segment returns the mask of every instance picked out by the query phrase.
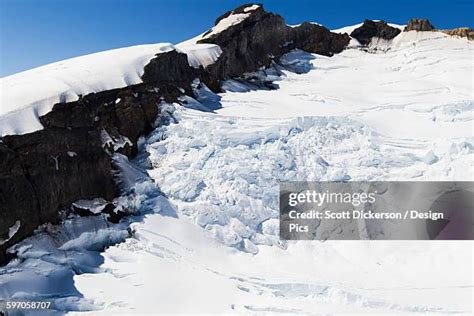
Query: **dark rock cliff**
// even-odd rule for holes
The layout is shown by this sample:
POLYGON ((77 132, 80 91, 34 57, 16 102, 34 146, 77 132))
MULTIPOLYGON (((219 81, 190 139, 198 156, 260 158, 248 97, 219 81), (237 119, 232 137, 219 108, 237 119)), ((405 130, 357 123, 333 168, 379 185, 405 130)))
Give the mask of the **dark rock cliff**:
POLYGON ((219 91, 221 81, 230 77, 238 77, 247 72, 252 72, 269 65, 284 54, 295 48, 329 56, 342 51, 351 38, 346 34, 336 34, 321 26, 309 23, 304 23, 296 27, 287 26, 281 16, 264 11, 262 6, 249 12, 246 6, 242 6, 218 18, 216 24, 230 15, 238 13, 249 15, 243 21, 219 33, 204 37, 198 42, 219 44, 223 52, 215 64, 197 69, 189 66, 186 55, 175 51, 159 54, 145 66, 141 84, 86 95, 73 102, 55 104, 52 111, 39 118, 45 129, 33 133, 3 137, 0 143, 0 264, 8 259, 6 249, 31 234, 39 225, 49 222, 56 223, 61 210, 68 208, 76 200, 100 197, 110 200, 118 193, 113 178, 114 167, 110 155, 117 151, 130 157, 136 155, 138 138, 151 131, 157 118, 161 115, 161 101, 176 102, 183 93, 193 95, 192 82, 196 78, 215 91, 219 91))
POLYGON ((281 16, 265 11, 261 5, 252 11, 246 11, 249 5, 244 5, 219 17, 214 24, 217 25, 232 14, 246 14, 247 16, 242 22, 232 25, 222 32, 212 33, 212 29, 203 35, 197 43, 211 43, 219 45, 223 52, 218 61, 207 68, 212 77, 221 79, 241 76, 243 73, 255 71, 262 67, 268 67, 272 62, 293 49, 298 48, 310 52, 330 56, 343 50, 350 40, 348 34, 339 34, 330 32, 327 28, 307 22, 295 27, 291 27, 285 24, 284 20, 281 16))
POLYGON ((363 25, 353 31, 350 36, 357 39, 362 45, 368 45, 373 37, 381 38, 383 39, 390 40, 397 36, 401 31, 400 29, 389 26, 386 22, 382 21, 374 21, 365 19, 363 25))
POLYGON ((98 131, 85 128, 66 129, 60 128, 48 128, 43 130, 26 135, 3 137, 3 144, 0 148, 0 212, 1 240, 9 240, 1 245, 1 257, 6 247, 27 236, 39 225, 46 222, 57 223, 58 211, 67 207, 73 202, 81 197, 87 199, 101 196, 107 199, 112 199, 115 194, 115 187, 111 177, 111 165, 110 158, 103 149, 98 131), (9 239, 9 228, 14 226, 17 221, 20 225, 18 231, 9 239))

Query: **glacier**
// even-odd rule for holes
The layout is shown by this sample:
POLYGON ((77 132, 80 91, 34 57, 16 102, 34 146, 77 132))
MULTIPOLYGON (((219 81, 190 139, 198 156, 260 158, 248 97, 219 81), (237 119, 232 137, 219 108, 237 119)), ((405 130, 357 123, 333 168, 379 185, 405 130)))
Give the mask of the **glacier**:
POLYGON ((147 214, 143 222, 132 225, 133 237, 105 252, 103 265, 110 273, 78 275, 74 277, 78 290, 88 298, 105 305, 103 311, 164 312, 219 312, 270 313, 361 312, 416 314, 471 313, 473 291, 472 266, 473 242, 369 241, 284 242, 278 239, 278 182, 289 180, 472 180, 473 136, 472 43, 435 32, 405 32, 390 44, 375 42, 372 51, 349 49, 331 58, 315 55, 296 54, 286 57, 286 64, 310 63, 310 71, 298 74, 284 70, 277 90, 253 90, 221 93, 221 108, 212 113, 198 111, 175 104, 173 115, 177 123, 158 128, 145 141, 144 150, 148 156, 148 173, 172 204, 175 215, 147 214))
POLYGON ((332 58, 296 51, 284 56, 276 76, 272 69, 258 74, 273 77, 278 90, 258 90, 236 81, 225 82, 228 91, 214 97, 206 90, 206 97, 181 104, 167 104, 168 124, 161 125, 140 142, 140 154, 131 162, 121 155, 113 156, 120 167, 119 179, 123 194, 115 203, 134 206, 137 212, 116 225, 108 223, 103 216, 67 218, 62 226, 45 225, 32 237, 14 246, 19 258, 0 268, 0 296, 18 299, 52 299, 59 313, 100 315, 118 313, 189 313, 197 311, 208 313, 285 314, 332 313, 470 314, 472 310, 474 242, 470 241, 298 241, 284 242, 278 238, 278 185, 280 181, 301 180, 472 180, 474 155, 473 132, 473 44, 465 39, 450 37, 438 32, 411 32, 402 33, 390 42, 374 41, 366 51, 353 47, 332 58))

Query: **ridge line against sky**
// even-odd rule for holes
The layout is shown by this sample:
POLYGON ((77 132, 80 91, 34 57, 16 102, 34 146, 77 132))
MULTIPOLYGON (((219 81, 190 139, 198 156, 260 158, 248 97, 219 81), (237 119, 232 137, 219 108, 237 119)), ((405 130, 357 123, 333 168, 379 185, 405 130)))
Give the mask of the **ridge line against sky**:
MULTIPOLYGON (((101 51, 141 44, 164 42, 177 43, 195 36, 210 28, 217 17, 225 12, 250 1, 225 0, 44 0, 0 0, 0 77, 6 76, 53 62, 101 51)), ((298 24, 304 21, 318 22, 330 29, 334 29, 359 23, 366 19, 382 19, 392 23, 405 24, 411 17, 428 18, 439 30, 463 26, 474 27, 474 0, 402 0, 394 1, 372 0, 357 1, 341 0, 294 0, 290 1, 266 0, 256 2, 263 3, 266 10, 282 15, 288 24, 298 24)))

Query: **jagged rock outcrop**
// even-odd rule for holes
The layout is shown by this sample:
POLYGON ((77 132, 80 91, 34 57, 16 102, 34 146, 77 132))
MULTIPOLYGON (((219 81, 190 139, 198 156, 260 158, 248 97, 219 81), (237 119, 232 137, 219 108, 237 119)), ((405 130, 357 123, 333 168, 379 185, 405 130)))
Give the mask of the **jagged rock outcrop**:
MULTIPOLYGON (((284 54, 296 48, 329 56, 342 51, 351 38, 346 34, 336 34, 321 26, 309 23, 304 23, 296 27, 287 26, 281 16, 266 12, 261 5, 246 5, 229 12, 217 19, 216 25, 228 18, 236 19, 240 22, 214 33, 212 29, 198 42, 218 44, 223 51, 217 62, 207 67, 193 68, 188 64, 187 55, 174 50, 159 54, 145 66, 141 84, 86 95, 73 102, 55 104, 51 112, 39 118, 45 129, 33 133, 3 137, 0 143, 0 264, 7 259, 6 249, 31 234, 39 225, 49 222, 56 223, 61 210, 69 208, 72 202, 83 199, 103 198, 110 201, 117 193, 113 177, 114 168, 110 154, 117 152, 133 157, 136 153, 138 138, 151 131, 157 118, 161 115, 160 105, 163 101, 176 102, 182 94, 193 95, 193 80, 197 78, 214 91, 219 91, 221 81, 230 77, 239 77, 248 72, 253 72, 268 66, 284 54)), ((124 215, 115 213, 109 206, 106 210, 112 221, 118 221, 124 215)))
POLYGON ((386 40, 390 40, 397 36, 401 31, 397 28, 389 26, 386 22, 382 21, 374 21, 365 19, 363 25, 353 31, 350 36, 357 39, 362 45, 368 45, 373 37, 381 38, 386 40))
POLYGON ((204 34, 198 43, 211 43, 219 45, 223 52, 216 63, 207 68, 213 77, 222 78, 238 77, 247 72, 252 72, 264 67, 268 67, 272 62, 293 49, 298 48, 314 53, 330 56, 343 50, 350 40, 348 34, 339 34, 330 32, 327 28, 312 23, 304 23, 296 27, 291 27, 285 24, 284 20, 281 16, 265 11, 261 5, 244 5, 217 18, 213 29, 204 34), (218 32, 213 32, 214 28, 220 28, 221 24, 230 24, 225 30, 218 32), (231 24, 233 19, 241 19, 239 23, 231 24))
POLYGON ((442 30, 442 32, 451 36, 454 36, 465 37, 470 40, 474 40, 474 30, 470 28, 466 27, 460 27, 462 28, 457 28, 449 30, 442 30))
POLYGON ((184 89, 187 94, 192 94, 191 84, 195 78, 201 76, 203 69, 196 69, 189 66, 188 62, 187 55, 174 50, 169 52, 159 54, 154 58, 145 66, 142 78, 143 82, 157 86, 170 85, 184 89))
POLYGON ((328 56, 332 56, 333 54, 342 52, 345 47, 347 46, 350 41, 350 36, 346 33, 340 34, 331 32, 326 28, 317 24, 305 22, 300 25, 291 29, 293 45, 291 49, 297 48, 309 52, 328 56))
POLYGON ((405 28, 404 29, 405 32, 410 31, 433 31, 435 28, 430 22, 428 19, 416 19, 414 18, 409 20, 405 28))

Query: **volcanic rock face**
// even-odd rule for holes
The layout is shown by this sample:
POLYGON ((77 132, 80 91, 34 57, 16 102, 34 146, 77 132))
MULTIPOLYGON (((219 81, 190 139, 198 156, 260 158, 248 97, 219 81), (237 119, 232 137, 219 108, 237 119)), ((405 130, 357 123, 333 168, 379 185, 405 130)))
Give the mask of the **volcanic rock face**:
POLYGON ((218 61, 214 64, 209 66, 208 70, 213 77, 222 78, 238 77, 247 72, 253 72, 262 67, 268 67, 272 62, 293 49, 298 48, 314 53, 330 56, 343 50, 350 40, 348 34, 339 34, 330 32, 327 28, 312 23, 304 23, 296 27, 291 27, 286 24, 281 16, 266 12, 261 5, 245 5, 227 13, 217 19, 214 28, 205 33, 198 43, 211 43, 219 45, 223 52, 218 61), (212 30, 218 29, 228 26, 225 30, 218 32, 212 30), (239 23, 232 24, 236 19, 239 23))
POLYGON ((366 19, 361 27, 354 30, 350 35, 355 38, 363 45, 368 45, 373 37, 381 38, 386 40, 390 40, 397 36, 401 32, 400 29, 389 26, 386 22, 382 21, 377 21, 377 22, 370 20, 366 19))
POLYGON ((312 23, 305 22, 297 27, 291 29, 292 37, 292 41, 294 41, 294 45, 292 49, 297 48, 309 52, 329 56, 331 56, 336 53, 340 53, 348 44, 350 40, 348 33, 340 34, 331 32, 325 27, 312 23))
POLYGON ((202 67, 200 71, 189 66, 187 56, 186 54, 175 51, 171 51, 163 54, 159 54, 146 65, 144 69, 144 73, 142 77, 143 82, 161 86, 164 85, 170 85, 185 89, 186 93, 191 94, 190 86, 194 78, 201 76, 202 67))
POLYGON ((67 207, 78 198, 92 198, 100 196, 110 199, 115 195, 115 187, 111 177, 111 165, 109 156, 103 150, 98 132, 90 129, 76 128, 71 130, 65 129, 52 128, 42 130, 31 134, 18 136, 8 136, 3 139, 4 144, 0 148, 0 179, 1 183, 0 192, 0 227, 2 232, 0 250, 0 261, 4 253, 5 248, 30 234, 37 226, 46 222, 57 223, 58 211, 67 207), (18 220, 20 225, 14 234, 5 235, 18 220))
POLYGON ((435 29, 435 28, 430 22, 428 19, 410 19, 407 24, 407 25, 404 29, 404 31, 431 31, 435 29))
MULTIPOLYGON (((7 259, 5 252, 7 248, 29 235, 40 225, 49 222, 56 223, 60 210, 68 208, 72 202, 82 199, 103 198, 111 200, 117 192, 113 179, 113 166, 110 155, 116 152, 132 157, 136 154, 138 138, 151 131, 157 118, 161 115, 160 105, 162 101, 176 102, 183 93, 193 95, 192 83, 196 77, 214 91, 219 91, 221 81, 230 77, 237 77, 270 65, 275 60, 295 48, 329 56, 342 51, 351 38, 346 34, 336 34, 321 26, 309 23, 304 23, 296 27, 287 26, 281 16, 266 12, 261 5, 245 5, 227 13, 216 20, 216 26, 198 42, 219 44, 223 52, 217 61, 206 68, 195 69, 189 65, 186 55, 175 50, 159 54, 145 66, 141 84, 86 95, 73 102, 55 104, 51 112, 39 118, 45 129, 33 133, 4 137, 0 143, 0 264, 7 259)), ((381 31, 376 27, 376 34, 390 36, 392 28, 382 25, 381 31)))

